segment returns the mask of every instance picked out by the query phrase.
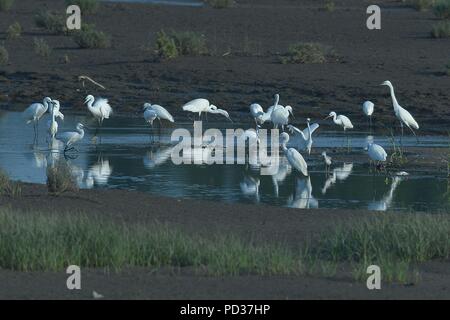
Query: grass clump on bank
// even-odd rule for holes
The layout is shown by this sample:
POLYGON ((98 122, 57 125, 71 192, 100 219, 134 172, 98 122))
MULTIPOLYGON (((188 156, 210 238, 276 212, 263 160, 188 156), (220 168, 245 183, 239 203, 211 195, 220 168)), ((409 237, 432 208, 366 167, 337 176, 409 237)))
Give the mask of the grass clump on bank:
POLYGON ((440 0, 438 1, 437 1, 433 8, 433 11, 435 15, 439 18, 444 19, 450 19, 450 0, 440 0))
POLYGON ((45 58, 49 58, 52 52, 52 50, 51 48, 43 38, 34 38, 33 41, 34 50, 35 54, 41 57, 45 58))
POLYGON ((334 12, 335 10, 335 4, 333 0, 326 0, 325 2, 324 9, 325 11, 330 12, 334 12))
POLYGON ((198 33, 189 31, 180 32, 174 31, 167 33, 163 31, 158 32, 156 42, 156 51, 159 56, 164 59, 171 59, 175 58, 179 56, 190 55, 192 56, 205 54, 208 52, 204 36, 198 33))
POLYGON ((117 224, 77 214, 65 215, 50 215, 35 213, 29 215, 10 211, 6 209, 0 209, 0 267, 19 271, 60 271, 72 263, 83 267, 120 269, 126 267, 194 267, 200 271, 205 271, 213 275, 264 274, 292 274, 302 271, 298 257, 282 247, 257 245, 229 236, 220 236, 210 239, 190 235, 163 225, 154 225, 150 226, 117 224))
POLYGON ((0 45, 0 65, 6 65, 9 61, 9 54, 6 48, 2 45, 0 45))
POLYGON ((6 32, 6 36, 8 40, 14 40, 20 38, 22 33, 22 28, 19 22, 16 22, 9 26, 6 32))
POLYGON ((382 215, 367 219, 355 221, 350 225, 340 225, 324 235, 314 247, 315 253, 323 260, 338 262, 349 262, 355 266, 355 274, 367 276, 364 271, 368 266, 374 264, 380 266, 382 275, 389 281, 407 282, 411 280, 412 265, 435 259, 448 259, 450 255, 450 217, 446 215, 418 214, 404 214, 400 215, 382 214, 382 215))
POLYGON ((14 4, 14 0, 0 0, 0 11, 6 11, 10 10, 13 4, 14 4))
POLYGON ((432 8, 436 1, 437 0, 406 0, 407 4, 411 7, 415 9, 420 11, 424 11, 429 9, 432 8))
POLYGON ((94 25, 88 24, 83 24, 81 30, 73 31, 73 38, 80 48, 88 49, 86 48, 95 49, 103 49, 111 47, 111 41, 108 35, 101 31, 97 31, 94 25))
POLYGON ((4 195, 14 197, 20 196, 21 194, 21 187, 19 183, 10 180, 6 173, 1 170, 0 171, 0 195, 4 195))
POLYGON ((77 191, 78 187, 75 181, 70 168, 65 161, 59 160, 54 167, 47 167, 47 186, 49 194, 55 195, 59 195, 63 193, 73 191, 77 191))
POLYGON ((34 19, 35 25, 40 28, 44 29, 52 33, 59 34, 63 34, 67 33, 66 22, 64 16, 54 13, 50 11, 46 11, 42 10, 36 15, 34 19))
POLYGON ((297 43, 290 46, 287 53, 281 60, 282 64, 295 63, 303 64, 316 63, 324 63, 328 61, 333 55, 331 48, 325 46, 319 43, 307 42, 305 43, 297 43))
POLYGON ((98 8, 99 4, 98 5, 98 0, 66 0, 66 4, 67 6, 72 5, 78 5, 80 8, 82 14, 91 14, 96 12, 98 8))
POLYGON ((442 21, 434 25, 431 32, 432 37, 437 38, 446 38, 450 37, 450 21, 448 20, 444 20, 446 21, 442 21))
POLYGON ((229 8, 234 6, 235 5, 235 1, 233 0, 204 0, 204 3, 214 8, 218 9, 229 8))

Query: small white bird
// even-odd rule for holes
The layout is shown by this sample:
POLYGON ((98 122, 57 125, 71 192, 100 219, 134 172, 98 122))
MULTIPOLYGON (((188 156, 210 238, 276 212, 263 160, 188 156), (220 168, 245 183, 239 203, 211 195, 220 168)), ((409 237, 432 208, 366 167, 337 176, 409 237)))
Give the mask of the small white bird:
POLYGON ((101 294, 100 294, 95 291, 93 291, 92 294, 94 299, 101 299, 105 297, 101 294))
POLYGON ((201 119, 201 115, 202 113, 206 113, 219 114, 224 116, 231 121, 232 121, 227 111, 220 109, 216 106, 211 104, 210 103, 207 99, 199 98, 200 99, 195 99, 183 105, 182 110, 194 113, 198 113, 199 115, 200 121, 201 119))
POLYGON ((344 115, 337 115, 336 112, 333 111, 324 119, 333 118, 333 122, 337 125, 343 128, 345 132, 348 129, 353 129, 353 125, 349 118, 344 115))
POLYGON ((282 130, 284 130, 284 126, 288 124, 289 120, 289 115, 292 115, 294 118, 292 106, 288 106, 284 107, 280 105, 279 105, 275 107, 271 113, 271 120, 274 125, 274 128, 278 128, 278 126, 281 126, 282 130))
MULTIPOLYGON (((156 104, 146 103, 144 105, 144 110, 152 110, 156 113, 156 117, 161 123, 161 120, 168 120, 168 121, 173 123, 174 122, 174 118, 173 117, 169 112, 168 110, 161 106, 156 104)), ((144 115, 145 117, 145 113, 144 111, 144 115)))
POLYGON ((250 113, 253 118, 255 122, 256 126, 263 124, 263 117, 265 113, 261 105, 256 103, 254 103, 250 105, 249 110, 250 108, 250 113))
POLYGON ((109 104, 108 100, 103 98, 99 98, 95 99, 93 95, 88 95, 85 100, 84 104, 87 104, 87 108, 98 122, 99 126, 102 126, 104 119, 109 119, 113 112, 112 108, 109 104))
POLYGON ((380 146, 380 145, 372 143, 369 143, 366 148, 366 149, 368 152, 369 158, 373 161, 378 162, 376 163, 385 162, 387 159, 387 154, 383 147, 380 146))
POLYGON ((146 123, 150 124, 150 126, 153 126, 153 123, 156 118, 157 118, 157 114, 155 110, 147 108, 144 107, 144 112, 143 116, 146 123))
POLYGON ((365 101, 362 106, 363 111, 366 116, 369 117, 369 127, 373 126, 372 125, 372 115, 374 111, 374 103, 370 101, 365 101))
POLYGON ((292 125, 287 125, 288 131, 289 129, 291 133, 298 133, 300 136, 299 150, 307 150, 309 155, 311 152, 313 142, 312 138, 312 134, 319 128, 319 124, 315 123, 310 126, 310 118, 307 118, 307 127, 303 131, 299 129, 292 125))
POLYGON ((416 134, 413 129, 419 130, 419 125, 410 113, 405 109, 398 104, 395 94, 393 86, 391 82, 387 80, 388 81, 384 81, 381 85, 388 86, 390 89, 390 93, 393 105, 394 111, 396 116, 400 122, 402 131, 402 137, 403 135, 403 126, 405 125, 411 130, 414 135, 416 135, 416 134))
POLYGON ((56 100, 51 101, 52 105, 50 108, 51 119, 47 122, 48 133, 52 141, 54 139, 57 133, 58 129, 58 124, 56 120, 55 121, 56 115, 55 113, 58 109, 57 104, 59 107, 59 102, 56 100))
POLYGON ((64 151, 70 150, 73 149, 73 145, 82 140, 84 137, 85 132, 84 131, 84 125, 80 123, 78 123, 76 127, 77 132, 66 132, 59 135, 57 139, 63 142, 65 146, 64 151))
POLYGON ((321 154, 324 160, 325 166, 326 166, 326 170, 327 172, 332 163, 332 159, 331 157, 327 155, 325 151, 324 150, 321 154))
POLYGON ((280 141, 282 145, 282 148, 290 165, 306 176, 308 176, 308 173, 307 164, 303 157, 296 149, 292 148, 287 148, 286 146, 289 140, 289 136, 287 133, 283 132, 280 136, 280 141))
POLYGON ((22 114, 27 124, 29 124, 33 121, 34 130, 34 134, 35 140, 36 142, 38 131, 38 123, 41 118, 47 111, 52 100, 50 97, 46 97, 43 99, 43 103, 34 103, 32 104, 24 110, 22 114))

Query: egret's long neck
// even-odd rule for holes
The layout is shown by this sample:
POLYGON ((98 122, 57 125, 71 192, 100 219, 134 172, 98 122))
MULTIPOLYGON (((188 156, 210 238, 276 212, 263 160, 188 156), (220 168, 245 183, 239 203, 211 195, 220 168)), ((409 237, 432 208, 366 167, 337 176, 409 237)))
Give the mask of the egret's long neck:
POLYGON ((278 105, 279 101, 279 95, 276 95, 275 100, 274 106, 276 107, 278 105))
POLYGON ((55 112, 54 108, 55 110, 54 106, 52 109, 51 107, 51 114, 52 122, 55 122, 55 112))
POLYGON ((78 131, 80 135, 81 139, 83 139, 84 135, 85 134, 84 129, 78 129, 78 131))
POLYGON ((88 109, 92 112, 95 112, 95 108, 93 106, 93 100, 89 100, 87 104, 88 109))
POLYGON ((334 114, 333 117, 333 121, 335 124, 339 124, 339 122, 337 120, 337 114, 334 114))
POLYGON ((392 99, 394 109, 396 110, 398 106, 398 104, 395 94, 394 89, 392 85, 389 85, 391 97, 392 99))
POLYGON ((45 99, 43 102, 44 107, 45 111, 47 111, 49 107, 49 104, 47 100, 45 99))
POLYGON ((287 141, 284 141, 282 144, 282 149, 285 153, 287 150, 287 145, 286 147, 287 141))

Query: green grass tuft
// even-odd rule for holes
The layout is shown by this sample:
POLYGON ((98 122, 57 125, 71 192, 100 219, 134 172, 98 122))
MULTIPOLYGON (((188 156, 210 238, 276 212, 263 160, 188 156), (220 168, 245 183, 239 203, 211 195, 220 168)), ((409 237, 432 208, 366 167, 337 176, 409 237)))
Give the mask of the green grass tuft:
POLYGON ((0 65, 6 65, 9 61, 9 54, 6 48, 2 45, 0 45, 0 65))
POLYGON ((14 23, 8 27, 7 32, 6 30, 7 38, 8 40, 12 40, 20 38, 22 33, 22 28, 19 22, 16 22, 14 23))
POLYGON ((49 58, 52 52, 52 50, 51 48, 43 38, 34 38, 33 41, 34 48, 34 52, 39 56, 45 58, 49 58))
POLYGON ((0 11, 6 11, 10 10, 13 4, 14 4, 14 0, 0 0, 0 11))
POLYGON ((111 41, 108 35, 101 31, 97 31, 94 25, 88 24, 83 24, 81 30, 73 31, 72 33, 74 41, 78 44, 80 48, 103 49, 111 47, 111 41))
POLYGON ((99 5, 98 0, 66 0, 66 4, 67 6, 72 5, 78 5, 80 8, 82 14, 91 14, 96 12, 98 8, 99 5))
POLYGON ((409 6, 419 11, 424 11, 429 9, 433 7, 433 6, 436 2, 436 0, 409 0, 405 1, 407 2, 409 6))
POLYGON ((66 162, 62 160, 59 160, 54 167, 47 167, 47 184, 48 192, 53 195, 59 195, 63 193, 72 191, 77 191, 78 187, 73 176, 70 168, 66 162))
POLYGON ((0 195, 4 195, 13 197, 17 197, 21 195, 21 188, 20 183, 16 182, 10 180, 6 173, 1 170, 0 171, 0 195))
POLYGON ((205 54, 208 52, 204 36, 198 33, 193 32, 189 31, 179 32, 174 31, 167 33, 163 31, 158 32, 156 42, 156 51, 159 56, 164 59, 171 59, 175 58, 179 56, 188 55, 192 56, 205 54))
POLYGON ((438 1, 437 1, 433 8, 433 11, 435 15, 439 18, 444 19, 450 19, 450 0, 440 0, 438 1))
POLYGON ((450 21, 446 20, 444 21, 439 22, 433 26, 431 33, 432 37, 437 38, 446 38, 450 37, 450 21))
POLYGON ((319 43, 306 42, 308 43, 300 43, 294 44, 290 46, 287 53, 281 60, 282 64, 293 63, 307 64, 314 63, 324 63, 328 61, 334 54, 330 48, 319 43))
POLYGON ((333 0, 326 0, 324 7, 325 11, 330 12, 334 12, 335 10, 335 4, 333 0))
POLYGON ((67 33, 66 22, 64 16, 50 11, 46 11, 42 10, 35 16, 34 21, 36 26, 40 28, 44 29, 52 33, 59 34, 63 34, 67 33))

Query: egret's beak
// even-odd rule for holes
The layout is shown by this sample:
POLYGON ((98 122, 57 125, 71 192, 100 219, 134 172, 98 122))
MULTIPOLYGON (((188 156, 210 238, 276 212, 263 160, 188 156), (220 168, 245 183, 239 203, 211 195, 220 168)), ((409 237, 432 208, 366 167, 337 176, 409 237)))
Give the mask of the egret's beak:
POLYGON ((90 99, 85 99, 84 104, 86 104, 89 100, 90 99))
POLYGON ((295 117, 292 111, 290 113, 292 116, 294 120, 295 118, 295 117))
POLYGON ((233 123, 232 119, 229 117, 226 118, 229 120, 233 123))
POLYGON ((328 116, 323 119, 324 120, 325 120, 331 117, 329 114, 328 116))

